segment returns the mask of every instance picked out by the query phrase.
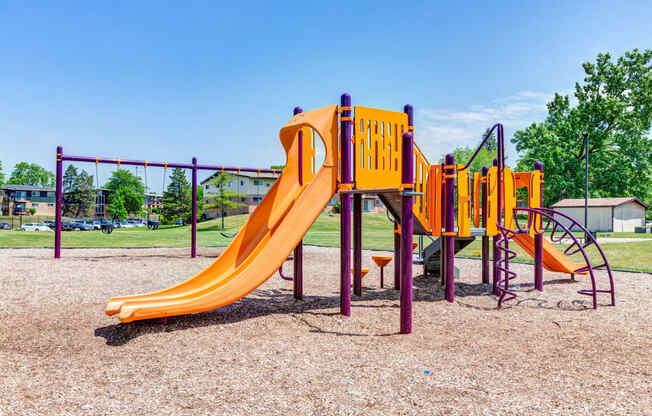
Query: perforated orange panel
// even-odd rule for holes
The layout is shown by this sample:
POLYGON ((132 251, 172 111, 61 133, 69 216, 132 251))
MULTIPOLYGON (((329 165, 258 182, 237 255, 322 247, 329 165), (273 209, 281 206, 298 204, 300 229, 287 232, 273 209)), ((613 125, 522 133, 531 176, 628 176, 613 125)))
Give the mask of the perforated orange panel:
POLYGON ((356 189, 363 189, 398 188, 401 183, 401 159, 402 137, 403 132, 407 131, 407 114, 399 112, 376 109, 365 107, 357 106, 353 109, 355 114, 354 143, 354 166, 356 189))

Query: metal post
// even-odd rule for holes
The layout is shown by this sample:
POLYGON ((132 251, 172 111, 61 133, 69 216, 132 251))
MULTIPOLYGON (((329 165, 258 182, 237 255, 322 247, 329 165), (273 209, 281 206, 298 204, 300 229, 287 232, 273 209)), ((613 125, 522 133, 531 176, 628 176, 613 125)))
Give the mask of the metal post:
POLYGON ((353 197, 353 261, 354 265, 353 282, 355 295, 360 296, 362 295, 361 270, 361 250, 362 246, 361 242, 362 200, 362 194, 355 194, 353 197))
MULTIPOLYGON (((413 224, 413 199, 412 192, 403 190, 401 200, 401 262, 400 266, 401 270, 400 301, 400 332, 403 334, 409 334, 412 330, 412 293, 413 289, 412 274, 412 246, 413 224)), ((402 183, 404 187, 412 188, 414 182, 413 137, 412 133, 404 133, 402 137, 402 183)))
MULTIPOLYGON (((500 253, 497 247, 498 235, 492 237, 492 252, 493 256, 492 273, 492 279, 493 293, 498 296, 497 283, 499 279, 498 273, 499 273, 497 266, 500 259, 500 253)), ((501 215, 501 205, 497 203, 498 215, 499 219, 501 215)), ((496 157, 493 161, 493 166, 498 166, 498 161, 496 157)), ((498 176, 500 179, 501 174, 499 170, 498 176)))
MULTIPOLYGON (((295 299, 302 300, 303 298, 303 269, 302 265, 303 257, 303 243, 301 239, 300 241, 294 250, 293 262, 294 268, 293 291, 295 299)), ((299 184, 303 186, 303 132, 299 131, 298 135, 299 171, 299 184)), ((301 107, 295 107, 293 111, 294 115, 302 113, 301 107)))
MULTIPOLYGON (((443 234, 440 237, 440 282, 442 287, 445 287, 446 277, 446 247, 445 240, 443 234)), ((446 190, 446 184, 445 180, 441 180, 441 199, 442 197, 441 205, 441 223, 443 227, 445 227, 446 221, 446 209, 447 205, 446 190)), ((445 163, 441 163, 441 168, 442 176, 445 172, 444 167, 445 167, 445 163)))
MULTIPOLYGON (((588 178, 589 172, 589 145, 588 132, 583 132, 585 151, 585 193, 584 216, 584 228, 588 231, 588 192, 589 176, 588 178)), ((585 234, 585 245, 588 240, 589 236, 585 234)))
POLYGON ((482 213, 482 227, 485 228, 485 235, 482 236, 482 284, 489 284, 489 238, 486 234, 488 209, 487 201, 488 195, 488 189, 486 179, 489 168, 483 165, 481 172, 481 178, 485 178, 481 186, 482 198, 482 203, 481 207, 482 213))
POLYGON ((191 239, 191 258, 195 258, 197 249, 197 161, 196 157, 192 157, 192 163, 193 167, 192 170, 192 216, 191 239))
POLYGON ((400 227, 397 220, 394 224, 394 277, 394 289, 399 291, 400 287, 400 278, 401 274, 400 269, 400 262, 401 244, 401 240, 400 233, 401 235, 400 227))
POLYGON ((60 258, 61 252, 61 225, 62 203, 62 178, 63 174, 62 165, 62 157, 63 153, 62 146, 58 146, 56 152, 56 187, 55 222, 55 247, 54 258, 56 259, 60 258))
MULTIPOLYGON (((543 291, 543 265, 542 261, 543 253, 543 232, 536 232, 534 236, 534 281, 535 289, 539 291, 543 291)), ((543 167, 541 162, 535 162, 534 169, 541 172, 543 167)), ((540 231, 542 224, 542 218, 539 214, 537 227, 535 227, 535 231, 538 227, 540 231)), ((543 207, 542 185, 541 184, 539 206, 543 207)))
MULTIPOLYGON (((341 279, 340 292, 340 313, 346 316, 350 316, 351 312, 351 290, 350 265, 351 261, 350 257, 351 247, 351 197, 349 193, 340 192, 341 211, 340 215, 341 219, 340 223, 341 243, 341 264, 340 275, 341 279)), ((352 134, 351 129, 351 110, 343 110, 341 113, 341 169, 341 184, 351 184, 351 138, 352 134)), ((348 94, 342 94, 341 99, 341 107, 351 107, 351 96, 348 94)))
POLYGON ((446 278, 445 299, 449 302, 454 302, 454 254, 455 236, 453 235, 455 231, 454 190, 455 192, 455 176, 456 168, 453 154, 446 154, 446 161, 445 177, 446 181, 446 214, 445 229, 447 235, 443 238, 446 245, 446 278))

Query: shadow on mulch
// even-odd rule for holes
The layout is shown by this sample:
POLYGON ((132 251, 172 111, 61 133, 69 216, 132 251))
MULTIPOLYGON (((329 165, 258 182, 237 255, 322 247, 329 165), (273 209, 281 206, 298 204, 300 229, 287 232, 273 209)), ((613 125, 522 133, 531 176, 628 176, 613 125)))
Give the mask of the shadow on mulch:
MULTIPOLYGON (((325 311, 339 308, 340 299, 338 290, 333 296, 305 296, 303 301, 292 299, 292 289, 258 289, 253 297, 246 297, 233 304, 213 311, 167 318, 167 324, 161 319, 137 321, 127 324, 117 324, 95 329, 95 336, 106 338, 106 344, 112 346, 121 346, 138 337, 143 335, 219 325, 226 325, 262 316, 277 315, 289 315, 309 328, 311 332, 327 333, 342 336, 392 336, 397 332, 375 334, 343 332, 327 330, 307 321, 301 314, 317 316, 338 316, 340 311, 325 311)), ((380 288, 373 283, 363 280, 364 287, 361 298, 352 293, 352 308, 380 308, 399 309, 399 291, 393 289, 393 282, 389 282, 391 287, 380 288), (392 304, 370 304, 366 302, 379 300, 392 301, 392 304)), ((413 302, 436 302, 445 301, 443 288, 438 276, 415 276, 413 283, 414 290, 413 302)), ((551 302, 535 297, 522 298, 506 303, 503 308, 521 306, 568 311, 581 311, 592 308, 591 304, 581 300, 551 302)), ((497 306, 485 307, 467 303, 463 299, 470 296, 485 296, 498 299, 490 293, 491 284, 478 284, 456 283, 455 288, 456 303, 467 308, 489 311, 495 311, 497 306)), ((531 283, 515 284, 515 290, 522 296, 535 290, 531 283)), ((560 279, 543 283, 547 285, 579 283, 570 279, 560 279)))

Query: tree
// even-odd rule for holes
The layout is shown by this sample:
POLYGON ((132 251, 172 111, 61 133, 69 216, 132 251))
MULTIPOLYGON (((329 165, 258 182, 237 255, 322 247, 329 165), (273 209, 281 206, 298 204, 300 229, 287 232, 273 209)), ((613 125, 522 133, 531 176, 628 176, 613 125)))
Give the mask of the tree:
POLYGON ((55 175, 36 164, 24 162, 21 162, 15 165, 7 183, 17 185, 27 185, 39 187, 53 187, 55 175))
POLYGON ((63 206, 62 210, 65 215, 79 216, 81 212, 91 212, 94 206, 96 194, 93 184, 94 181, 93 176, 89 175, 85 170, 78 171, 75 166, 69 165, 66 169, 62 178, 63 206))
POLYGON ((189 191, 191 187, 182 168, 174 168, 171 173, 169 183, 167 188, 163 194, 161 213, 163 220, 167 223, 173 223, 178 220, 186 220, 188 208, 191 206, 191 197, 189 191))
POLYGON ((227 188, 226 186, 229 182, 233 175, 226 173, 221 173, 214 176, 209 180, 208 184, 211 188, 215 188, 217 191, 215 195, 211 195, 211 198, 216 202, 206 205, 206 208, 216 208, 220 210, 221 214, 221 228, 224 229, 224 219, 226 212, 226 208, 235 208, 245 206, 237 200, 245 196, 227 188))
POLYGON ((32 207, 31 208, 30 206, 29 211, 32 217, 33 216, 34 216, 36 212, 36 208, 32 207))
POLYGON ((652 141, 649 136, 652 119, 652 50, 640 51, 635 49, 613 62, 609 54, 599 54, 595 63, 587 62, 583 64, 585 75, 583 83, 576 83, 574 95, 578 103, 573 106, 568 96, 557 94, 547 105, 549 114, 543 123, 534 123, 524 130, 517 131, 512 140, 520 154, 518 170, 531 170, 535 161, 543 162, 545 173, 544 204, 549 205, 563 198, 580 198, 584 196, 584 158, 588 150, 590 163, 589 186, 590 197, 625 196, 635 196, 649 204, 652 200, 652 141), (589 134, 589 149, 584 148, 583 131, 589 134))
POLYGON ((111 192, 108 197, 110 206, 115 199, 118 205, 117 199, 122 198, 124 207, 128 213, 132 213, 139 216, 142 213, 144 201, 144 187, 140 177, 136 176, 128 170, 124 169, 117 169, 112 175, 104 187, 111 192))
POLYGON ((5 177, 4 173, 2 171, 2 163, 0 160, 0 185, 2 185, 4 183, 5 177))
POLYGON ((270 169, 275 170, 283 170, 285 167, 284 163, 283 165, 272 165, 271 164, 270 169))
MULTIPOLYGON (((497 140, 494 132, 492 132, 485 145, 481 148, 471 164, 469 166, 469 172, 480 172, 483 166, 491 167, 493 163, 493 159, 496 158, 497 140)), ((452 152, 456 164, 466 164, 473 154, 476 148, 471 148, 467 146, 458 146, 452 152)), ((480 138, 480 140, 484 138, 489 131, 488 128, 480 138)), ((440 163, 445 163, 445 156, 440 158, 440 163)))
POLYGON ((122 193, 125 188, 121 188, 114 192, 109 195, 109 205, 107 206, 107 210, 111 215, 113 220, 124 220, 128 218, 128 211, 126 207, 125 198, 122 193))

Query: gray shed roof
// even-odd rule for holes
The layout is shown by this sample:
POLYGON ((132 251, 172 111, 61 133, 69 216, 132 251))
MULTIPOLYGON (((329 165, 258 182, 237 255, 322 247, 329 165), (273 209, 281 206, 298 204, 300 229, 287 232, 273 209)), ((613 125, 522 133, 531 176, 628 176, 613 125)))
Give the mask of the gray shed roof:
MULTIPOLYGON (((588 198, 588 207, 614 207, 622 205, 629 202, 635 202, 647 209, 650 208, 636 197, 613 197, 611 198, 588 198)), ((579 199, 564 199, 552 205, 552 208, 561 208, 584 207, 585 201, 582 197, 579 199)))

